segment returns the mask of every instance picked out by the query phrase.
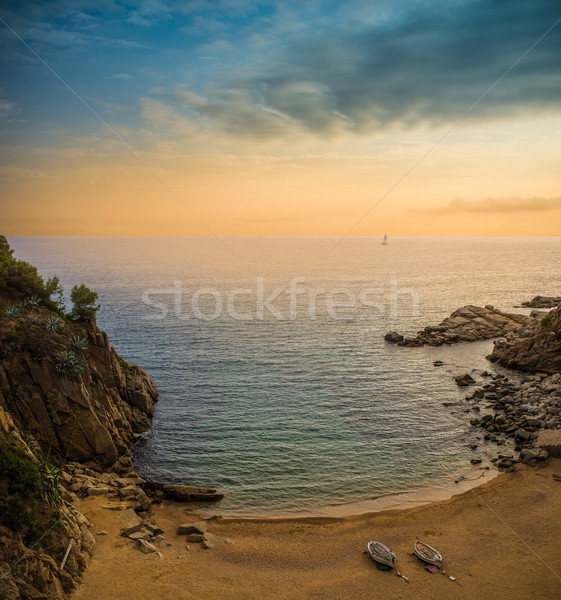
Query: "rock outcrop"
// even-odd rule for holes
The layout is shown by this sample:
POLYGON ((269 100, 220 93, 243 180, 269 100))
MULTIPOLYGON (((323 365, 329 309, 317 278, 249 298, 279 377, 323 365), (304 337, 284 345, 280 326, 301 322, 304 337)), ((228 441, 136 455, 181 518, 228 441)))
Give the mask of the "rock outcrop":
POLYGON ((540 320, 534 320, 527 326, 517 332, 495 342, 495 347, 489 359, 509 368, 532 372, 555 373, 561 373, 561 305, 540 320))
POLYGON ((44 479, 39 476, 44 461, 39 458, 40 452, 32 437, 26 442, 27 435, 16 424, 4 405, 0 404, 0 598, 11 600, 34 598, 52 600, 66 598, 79 582, 81 573, 88 563, 95 547, 95 540, 90 530, 91 525, 87 518, 72 505, 72 495, 62 487, 50 491, 61 495, 58 502, 46 501, 44 479))
POLYGON ((455 311, 437 326, 428 326, 412 338, 399 339, 401 336, 395 332, 391 332, 384 338, 390 342, 394 342, 401 346, 416 347, 424 345, 437 346, 466 341, 475 341, 499 337, 534 322, 532 318, 525 315, 505 313, 491 306, 480 307, 468 305, 455 311))
POLYGON ((53 453, 66 460, 93 461, 103 468, 110 467, 129 450, 133 443, 135 435, 149 428, 157 395, 153 382, 142 369, 121 359, 111 346, 107 337, 94 323, 62 321, 55 332, 45 325, 57 316, 46 308, 39 307, 12 318, 5 316, 0 319, 0 342, 2 349, 0 365, 0 404, 7 408, 18 426, 30 434, 45 452, 53 453))
POLYGON ((147 492, 152 494, 157 493, 161 494, 161 497, 171 499, 180 502, 217 502, 223 498, 223 494, 215 489, 211 488, 187 485, 164 484, 146 481, 142 486, 147 492))
POLYGON ((532 300, 520 303, 524 307, 543 309, 548 309, 554 308, 561 305, 561 297, 545 296, 537 295, 532 300))

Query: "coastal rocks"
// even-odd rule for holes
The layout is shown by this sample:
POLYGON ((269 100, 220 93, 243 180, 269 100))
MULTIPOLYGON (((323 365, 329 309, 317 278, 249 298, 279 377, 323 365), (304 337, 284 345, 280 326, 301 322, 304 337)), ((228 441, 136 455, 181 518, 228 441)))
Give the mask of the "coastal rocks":
POLYGON ((549 454, 543 449, 538 450, 530 449, 525 449, 520 452, 520 459, 523 463, 533 467, 542 466, 546 466, 548 463, 549 454))
POLYGON ((520 303, 523 307, 548 309, 554 308, 561 305, 561 297, 546 296, 536 295, 532 300, 520 303))
POLYGON ((398 332, 389 332, 385 338, 389 341, 398 340, 394 342, 401 346, 416 347, 424 345, 437 346, 467 341, 475 341, 493 338, 506 335, 522 326, 526 326, 535 321, 526 315, 505 313, 489 305, 482 307, 470 305, 458 309, 445 319, 437 326, 430 326, 421 331, 415 337, 397 340, 398 332))
POLYGON ((396 343, 400 342, 404 340, 404 336, 394 331, 392 331, 387 333, 384 337, 385 340, 391 343, 396 343))
POLYGON ((550 456, 557 458, 561 458, 561 430, 549 430, 545 431, 539 431, 535 446, 548 452, 550 456))
POLYGON ((467 373, 460 376, 457 376, 454 378, 458 386, 463 387, 465 387, 471 385, 475 383, 475 379, 469 374, 467 373))
MULTIPOLYGON (((470 419, 470 425, 484 432, 484 440, 499 444, 512 443, 518 452, 520 461, 533 466, 541 466, 546 464, 549 456, 561 455, 561 375, 536 374, 509 378, 503 375, 493 375, 491 380, 474 390, 466 399, 470 404, 469 412, 473 411, 479 415, 470 419)), ((498 468, 507 470, 515 464, 514 456, 500 454, 494 462, 498 468)))
POLYGON ((561 373, 561 306, 552 311, 541 320, 532 320, 531 324, 518 331, 516 335, 512 334, 496 341, 492 352, 488 359, 512 369, 533 372, 541 372, 550 374, 561 373))
POLYGON ((149 542, 145 540, 141 539, 137 539, 135 545, 137 549, 139 549, 142 553, 147 554, 158 552, 155 546, 149 542))
POLYGON ((197 522, 192 524, 185 524, 178 526, 177 531, 178 535, 185 535, 186 543, 194 543, 201 544, 204 549, 212 549, 218 540, 217 536, 212 534, 207 531, 208 527, 205 522, 197 522))
POLYGON ((154 494, 159 494, 170 499, 181 502, 217 502, 223 498, 223 493, 219 492, 214 488, 186 485, 161 484, 156 482, 147 482, 143 485, 145 490, 154 494))
POLYGON ((202 535, 208 530, 208 525, 204 522, 195 522, 197 523, 179 525, 177 529, 177 535, 186 535, 197 534, 202 535))

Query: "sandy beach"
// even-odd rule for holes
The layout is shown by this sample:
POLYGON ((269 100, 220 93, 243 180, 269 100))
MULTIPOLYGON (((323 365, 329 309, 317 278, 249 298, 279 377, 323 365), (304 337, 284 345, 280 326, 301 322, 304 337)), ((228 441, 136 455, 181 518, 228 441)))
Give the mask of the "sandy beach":
POLYGON ((159 548, 161 557, 156 554, 145 555, 135 548, 133 542, 118 535, 123 523, 123 513, 102 508, 108 499, 94 496, 81 501, 79 507, 93 523, 98 544, 95 554, 81 585, 73 595, 74 600, 110 599, 114 600, 193 599, 211 598, 216 599, 367 599, 388 597, 394 599, 441 598, 515 600, 536 599, 550 600, 561 596, 561 482, 553 480, 552 474, 561 472, 561 459, 553 459, 548 467, 541 469, 519 466, 515 473, 503 474, 487 483, 450 499, 407 510, 387 511, 337 519, 247 520, 218 519, 209 521, 209 531, 217 537, 214 547, 207 550, 196 544, 186 544, 183 536, 175 535, 178 524, 198 520, 188 505, 166 502, 151 509, 151 517, 165 532, 165 538, 174 546, 159 548), (395 572, 380 572, 363 552, 368 539, 380 539, 398 553, 398 570, 409 579, 409 583, 396 576, 395 572), (416 536, 439 549, 444 556, 446 572, 456 578, 454 582, 441 574, 429 574, 410 552, 416 536))

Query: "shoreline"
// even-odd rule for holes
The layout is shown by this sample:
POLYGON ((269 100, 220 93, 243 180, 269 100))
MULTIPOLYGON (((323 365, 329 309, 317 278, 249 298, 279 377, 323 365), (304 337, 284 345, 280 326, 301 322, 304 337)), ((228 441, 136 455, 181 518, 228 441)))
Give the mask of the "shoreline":
POLYGON ((552 459, 550 465, 537 469, 525 465, 448 499, 399 510, 394 508, 352 516, 291 519, 209 519, 205 521, 214 542, 209 550, 177 534, 177 525, 200 520, 200 512, 186 512, 183 504, 167 500, 151 509, 151 517, 165 532, 166 545, 158 548, 159 554, 141 554, 131 541, 119 535, 124 517, 122 512, 103 509, 106 499, 94 496, 80 501, 79 509, 92 521, 98 547, 80 585, 71 597, 75 600, 95 600, 100 597, 112 597, 120 600, 191 599, 202 598, 258 600, 265 598, 340 600, 343 596, 359 600, 376 597, 376 589, 395 599, 410 600, 420 597, 448 600, 452 596, 466 600, 484 596, 493 600, 551 599, 561 590, 561 521, 557 515, 561 502, 561 483, 552 479, 552 473, 561 471, 561 459, 552 459), (397 568, 410 580, 408 584, 391 573, 381 573, 363 552, 369 539, 377 539, 389 545, 398 555, 397 568), (445 570, 456 578, 456 582, 426 572, 410 551, 417 536, 443 553, 445 570))
POLYGON ((493 468, 479 470, 479 476, 471 478, 466 477, 457 483, 448 483, 420 486, 407 491, 383 494, 375 498, 347 503, 328 505, 320 505, 313 508, 301 510, 269 511, 246 513, 239 511, 221 512, 219 503, 215 505, 193 505, 193 512, 197 512, 204 518, 220 517, 224 522, 248 521, 253 522, 284 521, 292 521, 318 519, 342 519, 358 517, 368 514, 375 514, 391 510, 402 511, 433 503, 446 501, 467 492, 472 489, 482 486, 499 477, 504 473, 493 468))

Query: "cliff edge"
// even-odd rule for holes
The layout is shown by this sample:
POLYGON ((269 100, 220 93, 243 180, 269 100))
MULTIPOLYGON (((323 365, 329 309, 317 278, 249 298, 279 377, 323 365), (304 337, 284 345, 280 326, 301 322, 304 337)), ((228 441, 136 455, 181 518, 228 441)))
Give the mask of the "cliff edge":
POLYGON ((74 480, 65 467, 71 460, 84 466, 84 470, 75 468, 74 473, 88 472, 92 475, 108 469, 125 475, 132 467, 129 451, 134 441, 134 434, 146 430, 150 425, 157 393, 154 383, 142 369, 123 360, 111 346, 107 336, 96 326, 97 294, 84 286, 75 286, 72 291, 73 310, 66 314, 57 277, 44 281, 33 265, 15 258, 5 237, 0 236, 0 598, 11 600, 35 599, 64 600, 79 582, 95 546, 88 519, 74 507, 76 496, 70 488, 74 480))
POLYGON ((561 373, 561 306, 554 309, 540 320, 536 320, 518 331, 496 341, 493 351, 489 359, 509 368, 525 371, 546 373, 550 374, 561 373))

